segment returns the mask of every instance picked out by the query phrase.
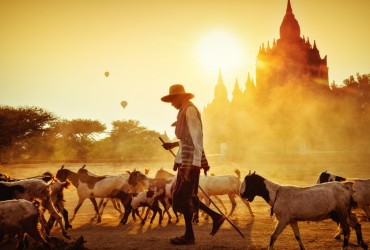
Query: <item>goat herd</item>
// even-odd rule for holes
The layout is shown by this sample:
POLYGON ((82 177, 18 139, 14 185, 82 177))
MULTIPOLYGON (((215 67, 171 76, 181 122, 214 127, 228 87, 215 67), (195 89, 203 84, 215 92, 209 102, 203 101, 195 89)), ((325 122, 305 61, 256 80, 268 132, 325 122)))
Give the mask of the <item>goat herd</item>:
MULTIPOLYGON (((0 173, 0 240, 18 240, 17 249, 22 249, 27 245, 26 234, 35 240, 43 249, 54 249, 50 243, 50 233, 55 222, 59 225, 63 235, 67 240, 71 239, 67 232, 79 209, 85 200, 89 199, 94 207, 98 224, 100 223, 105 205, 111 200, 116 210, 120 213, 120 224, 126 224, 131 214, 133 220, 139 217, 143 225, 151 212, 150 224, 159 214, 159 224, 163 219, 163 214, 168 214, 168 224, 172 219, 170 212, 172 191, 174 186, 176 176, 162 169, 158 170, 154 178, 149 178, 146 173, 135 170, 118 175, 96 175, 87 170, 85 165, 76 172, 71 171, 63 166, 58 170, 55 176, 49 172, 37 176, 24 179, 16 179, 0 173), (65 209, 63 191, 71 184, 77 189, 78 201, 71 218, 68 218, 68 211, 65 209), (46 220, 44 213, 47 210, 51 216, 46 220), (95 198, 101 198, 99 205, 95 198), (139 212, 140 206, 144 208, 139 212), (124 206, 124 212, 120 209, 124 206)), ((271 207, 271 217, 274 213, 278 222, 270 238, 269 249, 272 249, 277 238, 287 225, 290 225, 299 244, 300 249, 304 249, 298 226, 298 221, 318 221, 330 218, 339 224, 339 230, 336 235, 336 239, 343 235, 343 249, 348 247, 350 228, 353 228, 356 233, 358 245, 364 249, 368 248, 362 237, 361 226, 352 209, 357 207, 363 209, 368 219, 370 218, 370 179, 346 179, 327 172, 322 172, 319 176, 316 185, 305 187, 288 186, 275 183, 255 173, 249 173, 241 182, 240 172, 236 170, 237 177, 233 175, 215 176, 201 176, 199 183, 200 189, 199 198, 204 199, 206 204, 210 205, 209 197, 215 198, 224 208, 226 216, 231 216, 235 209, 238 196, 247 207, 251 216, 254 216, 249 203, 253 201, 256 195, 262 197, 271 207), (229 213, 218 195, 228 195, 232 206, 229 213)), ((197 213, 194 221, 200 221, 197 213)), ((176 212, 176 223, 179 218, 176 212)))

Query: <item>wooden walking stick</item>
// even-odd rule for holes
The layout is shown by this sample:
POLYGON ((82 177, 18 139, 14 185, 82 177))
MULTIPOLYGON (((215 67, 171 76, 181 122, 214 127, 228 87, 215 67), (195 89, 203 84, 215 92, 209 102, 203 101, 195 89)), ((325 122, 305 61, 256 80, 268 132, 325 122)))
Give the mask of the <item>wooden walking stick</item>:
MULTIPOLYGON (((232 223, 223 213, 219 208, 213 201, 205 192, 201 187, 201 186, 198 185, 199 188, 202 192, 216 208, 219 212, 220 214, 224 216, 224 217, 242 237, 245 238, 245 237, 241 231, 237 228, 237 226, 232 223)), ((173 149, 169 149, 169 151, 176 159, 176 156, 172 150, 173 149)), ((160 136, 159 139, 162 143, 166 143, 165 142, 160 136)))

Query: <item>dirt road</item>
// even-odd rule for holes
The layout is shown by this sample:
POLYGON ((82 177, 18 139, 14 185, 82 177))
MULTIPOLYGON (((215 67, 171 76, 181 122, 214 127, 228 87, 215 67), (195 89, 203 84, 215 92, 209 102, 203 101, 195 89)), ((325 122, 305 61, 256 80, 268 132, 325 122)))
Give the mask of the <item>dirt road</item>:
MULTIPOLYGON (((158 218, 152 224, 146 223, 143 227, 139 221, 133 222, 131 217, 126 225, 119 225, 119 213, 113 209, 112 203, 108 203, 100 224, 89 219, 94 215, 93 206, 89 200, 85 201, 72 224, 74 228, 68 231, 72 238, 77 238, 82 235, 86 240, 85 246, 89 249, 267 249, 270 235, 274 229, 276 221, 270 215, 270 208, 261 197, 257 197, 251 204, 255 217, 251 217, 245 205, 238 199, 238 205, 231 220, 244 234, 245 238, 241 237, 226 221, 218 233, 214 236, 210 236, 212 223, 201 218, 199 223, 194 225, 194 229, 196 236, 196 244, 192 246, 171 246, 168 238, 184 234, 184 225, 182 217, 179 223, 168 224, 166 214, 164 218, 162 225, 158 225, 158 218)), ((302 166, 294 164, 287 164, 283 166, 276 164, 266 164, 252 167, 259 174, 277 183, 302 186, 314 184, 319 173, 326 170, 345 176, 370 178, 370 169, 365 165, 339 165, 332 167, 318 165, 308 166, 302 166)), ((306 249, 341 249, 342 241, 335 240, 333 237, 337 229, 336 225, 331 219, 319 222, 299 222, 302 239, 306 249)), ((168 169, 171 163, 151 164, 132 163, 130 164, 87 164, 87 169, 97 174, 116 174, 128 169, 135 168, 144 172, 144 168, 150 168, 149 176, 154 176, 157 169, 163 167, 168 169)), ((24 165, 0 166, 0 171, 16 178, 30 177, 48 171, 55 174, 61 165, 51 164, 39 164, 35 165, 24 165)), ((291 229, 288 226, 275 242, 275 249, 300 249, 291 229)), ((248 173, 249 167, 231 163, 213 164, 211 171, 217 175, 232 174, 234 169, 238 168, 242 173, 242 178, 248 173)), ((66 207, 71 215, 77 202, 76 188, 72 187, 65 191, 66 207)), ((370 244, 370 222, 362 222, 363 237, 366 243, 370 244)), ((355 233, 351 232, 350 249, 358 249, 355 233)), ((0 243, 0 249, 14 249, 14 243, 0 243)), ((83 164, 67 164, 66 168, 76 171, 83 164)), ((55 228, 51 234, 62 237, 59 228, 55 228)), ((227 208, 232 207, 226 196, 222 198, 227 208)))

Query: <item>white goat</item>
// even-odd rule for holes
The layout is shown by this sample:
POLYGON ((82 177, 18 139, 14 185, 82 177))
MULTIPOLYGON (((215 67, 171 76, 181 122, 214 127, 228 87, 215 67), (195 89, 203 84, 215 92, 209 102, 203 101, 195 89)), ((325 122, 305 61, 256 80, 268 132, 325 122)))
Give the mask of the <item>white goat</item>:
POLYGON ((362 235, 361 226, 351 215, 352 187, 353 183, 345 183, 333 182, 307 187, 283 186, 268 180, 254 173, 249 173, 245 178, 242 184, 241 191, 241 197, 246 199, 251 202, 254 200, 255 196, 261 196, 271 207, 271 215, 275 213, 278 222, 270 240, 269 249, 273 249, 274 242, 287 225, 290 225, 298 242, 301 249, 305 249, 299 232, 298 221, 318 221, 331 218, 341 225, 344 233, 343 249, 348 247, 349 236, 350 230, 349 226, 353 227, 356 231, 358 243, 362 248, 367 249, 367 245, 363 242, 362 235))
POLYGON ((40 213, 38 203, 34 203, 23 199, 14 200, 0 201, 0 234, 17 234, 18 240, 17 249, 23 249, 24 245, 24 237, 25 233, 26 233, 39 243, 46 249, 51 249, 51 247, 47 241, 43 237, 39 229, 39 221, 40 213))
MULTIPOLYGON (((231 216, 235 209, 237 204, 235 199, 237 196, 240 197, 240 189, 241 185, 240 174, 239 170, 235 170, 235 173, 237 173, 238 177, 232 175, 216 176, 200 176, 199 181, 199 185, 203 190, 205 194, 200 190, 198 193, 199 199, 204 198, 207 206, 211 205, 210 204, 210 200, 206 197, 214 196, 217 200, 217 195, 228 195, 229 198, 232 205, 231 212, 226 216, 231 216)), ((249 202, 244 199, 241 199, 248 209, 251 216, 254 217, 254 215, 249 203, 249 202)), ((220 199, 218 199, 224 207, 225 207, 220 199)))
MULTIPOLYGON (((105 198, 101 198, 98 208, 100 209, 100 217, 102 217, 105 208, 109 200, 110 201, 111 201, 115 209, 119 212, 120 216, 119 217, 123 216, 123 213, 120 207, 119 199, 114 198, 110 195, 109 197, 105 198)), ((142 191, 147 191, 147 184, 141 183, 143 182, 138 182, 135 186, 131 187, 130 186, 132 192, 137 193, 144 192, 142 191)), ((93 173, 92 173, 85 169, 85 164, 79 171, 80 173, 85 170, 85 174, 92 176, 98 177, 99 176, 93 173)), ((149 172, 150 169, 145 169, 145 176, 147 176, 149 172)), ((116 177, 120 175, 118 175, 104 175, 107 177, 116 177)), ((146 207, 143 207, 141 214, 142 216, 144 212, 146 207)), ((129 173, 130 175, 130 171, 126 172, 128 173, 122 174, 127 177, 129 173)), ((114 195, 117 191, 116 189, 113 189, 112 194, 114 195)), ((128 192, 126 186, 123 186, 124 191, 128 192)), ((96 218, 98 215, 96 214, 92 219, 92 220, 96 218)))
POLYGON ((56 176, 59 180, 64 181, 68 180, 76 187, 79 200, 72 217, 69 222, 72 222, 85 199, 90 199, 98 216, 97 222, 100 223, 101 222, 101 218, 97 204, 95 198, 110 198, 111 193, 116 189, 121 190, 121 189, 127 192, 131 189, 131 185, 128 183, 129 175, 105 176, 92 176, 87 173, 87 170, 80 168, 79 173, 76 173, 70 170, 66 169, 62 165, 62 168, 58 170, 56 176))

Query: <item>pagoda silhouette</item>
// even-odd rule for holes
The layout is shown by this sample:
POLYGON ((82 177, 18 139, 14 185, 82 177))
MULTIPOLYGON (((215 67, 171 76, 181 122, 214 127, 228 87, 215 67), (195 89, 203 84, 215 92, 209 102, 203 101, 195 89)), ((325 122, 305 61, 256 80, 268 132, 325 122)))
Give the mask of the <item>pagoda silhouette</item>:
POLYGON ((300 37, 301 33, 300 26, 293 13, 290 0, 288 0, 286 12, 280 27, 280 38, 276 41, 274 40, 271 47, 268 41, 266 49, 263 43, 257 56, 256 71, 256 77, 257 87, 263 91, 267 88, 288 84, 292 82, 296 83, 298 78, 301 83, 309 83, 314 85, 308 87, 315 87, 317 84, 328 87, 328 77, 327 56, 322 58, 314 40, 313 47, 308 38, 300 37))
POLYGON ((236 78, 231 100, 229 100, 227 89, 222 78, 221 68, 214 91, 214 100, 204 107, 203 113, 205 140, 205 146, 210 154, 221 155, 232 155, 239 158, 248 157, 256 152, 277 152, 285 154, 292 152, 305 153, 320 150, 330 150, 337 145, 329 144, 330 136, 327 132, 333 124, 321 122, 321 117, 325 116, 325 112, 329 112, 327 96, 331 94, 328 78, 327 56, 321 57, 315 41, 311 44, 308 37, 301 36, 300 26, 293 13, 290 0, 288 0, 285 15, 280 26, 280 38, 272 41, 271 47, 269 41, 266 46, 262 43, 257 56, 256 65, 256 79, 251 78, 249 73, 242 89, 236 78))

